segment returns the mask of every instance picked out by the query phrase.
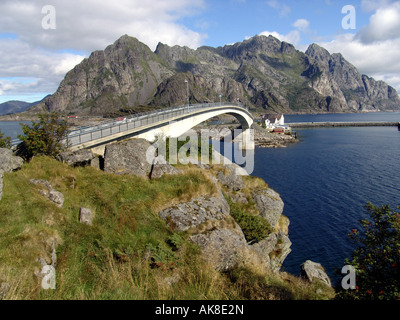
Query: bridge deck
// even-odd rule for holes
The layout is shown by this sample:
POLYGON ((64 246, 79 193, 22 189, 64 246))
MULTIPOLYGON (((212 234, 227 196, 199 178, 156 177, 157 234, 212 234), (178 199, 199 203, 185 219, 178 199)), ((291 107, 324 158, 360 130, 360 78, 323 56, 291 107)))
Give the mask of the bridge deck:
POLYGON ((252 116, 246 108, 238 104, 228 103, 212 103, 208 104, 203 104, 179 107, 157 110, 150 113, 140 114, 130 116, 118 121, 111 121, 105 122, 93 127, 81 127, 69 134, 68 138, 72 151, 82 147, 86 148, 105 143, 109 141, 120 139, 121 137, 133 135, 138 132, 145 130, 190 116, 205 112, 230 108, 238 109, 246 112, 252 119, 252 116))

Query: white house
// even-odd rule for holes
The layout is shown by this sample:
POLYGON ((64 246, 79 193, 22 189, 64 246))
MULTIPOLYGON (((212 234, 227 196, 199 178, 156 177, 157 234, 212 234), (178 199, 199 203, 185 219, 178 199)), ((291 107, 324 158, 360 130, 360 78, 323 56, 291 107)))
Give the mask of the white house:
POLYGON ((284 119, 284 115, 282 114, 266 114, 261 116, 261 121, 262 125, 265 124, 266 128, 269 129, 273 129, 280 126, 284 126, 285 124, 284 119))

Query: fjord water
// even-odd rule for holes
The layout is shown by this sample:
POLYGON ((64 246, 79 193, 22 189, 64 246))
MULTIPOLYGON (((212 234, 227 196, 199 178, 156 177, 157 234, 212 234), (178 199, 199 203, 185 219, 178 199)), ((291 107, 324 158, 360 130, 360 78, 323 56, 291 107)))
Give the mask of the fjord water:
MULTIPOLYGON (((400 132, 397 127, 343 127, 339 128, 326 128, 296 129, 300 142, 286 148, 272 149, 255 149, 255 168, 252 175, 263 178, 269 186, 280 194, 285 204, 284 213, 290 219, 289 236, 292 242, 292 251, 284 262, 283 269, 295 275, 300 274, 300 265, 308 259, 322 264, 331 278, 335 282, 339 279, 334 269, 342 269, 346 257, 350 258, 353 247, 347 236, 351 229, 360 227, 359 220, 366 217, 364 206, 368 201, 378 206, 389 204, 394 210, 400 203, 400 132)), ((291 122, 334 121, 400 121, 400 113, 379 114, 337 115, 290 116, 284 117, 291 122)))
POLYGON ((32 122, 28 121, 0 121, 0 129, 2 133, 3 133, 5 137, 9 136, 13 139, 17 139, 18 134, 22 134, 20 123, 26 124, 30 124, 32 122))

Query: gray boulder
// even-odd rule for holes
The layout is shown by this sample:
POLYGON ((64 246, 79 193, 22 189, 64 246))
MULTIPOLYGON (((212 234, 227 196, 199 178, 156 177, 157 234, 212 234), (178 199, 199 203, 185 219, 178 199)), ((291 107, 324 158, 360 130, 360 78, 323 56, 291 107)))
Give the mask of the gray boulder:
POLYGON ((204 233, 194 235, 190 237, 191 241, 199 246, 206 260, 218 271, 226 271, 232 269, 241 262, 243 252, 247 249, 247 243, 243 234, 240 229, 223 228, 221 229, 217 229, 204 233))
POLYGON ((151 145, 146 139, 132 139, 125 141, 116 143, 105 146, 104 163, 104 171, 116 174, 133 174, 139 176, 148 178, 151 170, 152 164, 147 161, 146 154, 147 151, 151 145))
POLYGON ((229 205, 224 198, 220 196, 221 197, 202 197, 186 203, 182 203, 164 210, 159 213, 160 218, 167 222, 168 226, 175 231, 186 231, 197 227, 210 221, 214 221, 223 220, 230 217, 230 212, 229 205))
POLYGON ((244 188, 245 186, 244 182, 243 181, 242 176, 237 174, 235 169, 233 168, 232 169, 227 176, 223 172, 219 172, 217 175, 218 180, 222 183, 221 184, 233 191, 238 191, 244 188))
POLYGON ((39 187, 39 188, 38 192, 47 198, 61 208, 63 206, 64 200, 64 196, 61 192, 54 190, 49 182, 50 181, 39 179, 30 179, 30 183, 39 187))
POLYGON ((233 193, 231 197, 233 202, 238 203, 246 204, 248 203, 248 199, 246 198, 245 194, 241 192, 233 193))
POLYGON ((253 198, 260 213, 260 216, 264 217, 270 224, 273 229, 274 229, 279 219, 283 212, 284 204, 279 194, 272 189, 268 188, 269 189, 264 189, 253 192, 253 198))
POLYGON ((214 197, 208 196, 199 198, 186 203, 182 203, 161 211, 159 215, 173 231, 188 231, 191 235, 190 240, 199 246, 205 258, 216 270, 225 271, 230 269, 237 265, 241 260, 241 254, 247 250, 247 243, 243 233, 240 228, 230 215, 230 210, 229 205, 221 193, 214 197))
POLYGON ((79 222, 84 224, 91 225, 92 225, 93 215, 92 211, 90 209, 86 208, 80 208, 79 218, 79 222))
POLYGON ((91 160, 90 165, 92 167, 100 170, 101 168, 100 161, 100 157, 95 157, 91 160))
POLYGON ((49 189, 48 196, 49 200, 56 204, 57 206, 61 208, 63 206, 64 200, 64 195, 60 192, 53 189, 51 189, 50 191, 49 189))
POLYGON ((95 157, 92 151, 85 149, 79 149, 81 150, 74 151, 64 152, 59 155, 59 160, 71 166, 83 166, 88 165, 92 162, 90 161, 95 158, 95 157))
POLYGON ((21 157, 15 156, 14 155, 12 150, 4 148, 0 148, 0 170, 2 170, 5 172, 11 172, 15 170, 20 169, 24 161, 21 157))
POLYGON ((329 286, 331 286, 331 281, 321 264, 308 260, 302 264, 301 267, 301 276, 305 278, 311 282, 312 282, 316 279, 317 279, 329 286))
POLYGON ((152 179, 156 179, 160 178, 164 175, 166 174, 169 175, 174 175, 182 173, 182 171, 177 169, 171 165, 167 163, 162 164, 154 163, 151 170, 150 177, 152 179))

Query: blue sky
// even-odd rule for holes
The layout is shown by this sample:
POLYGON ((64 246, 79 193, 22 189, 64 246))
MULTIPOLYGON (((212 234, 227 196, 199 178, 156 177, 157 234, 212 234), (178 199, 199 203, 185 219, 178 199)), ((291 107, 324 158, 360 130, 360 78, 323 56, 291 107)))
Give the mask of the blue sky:
POLYGON ((154 50, 158 42, 174 45, 185 45, 194 48, 204 45, 215 47, 242 41, 255 35, 273 35, 282 40, 294 44, 298 50, 305 51, 309 44, 318 43, 332 53, 340 52, 363 73, 387 82, 400 91, 400 1, 388 0, 313 0, 304 1, 278 0, 134 0, 34 0, 1 0, 0 6, 0 103, 10 100, 36 101, 55 91, 67 72, 93 51, 103 49, 124 34, 136 37, 154 50), (342 7, 349 5, 355 8, 356 29, 346 29, 342 28, 342 19, 347 15, 342 13, 342 7))
MULTIPOLYGON (((330 41, 334 35, 346 32, 342 28, 342 20, 346 15, 341 12, 342 8, 346 5, 352 4, 356 10, 356 26, 360 27, 367 24, 370 14, 361 9, 360 1, 352 2, 348 0, 323 1, 319 0, 297 1, 277 1, 255 0, 240 1, 230 0, 226 1, 211 1, 207 2, 205 9, 199 14, 181 19, 182 23, 189 28, 207 34, 205 44, 214 47, 241 41, 246 37, 256 35, 268 30, 286 34, 294 29, 293 25, 297 20, 302 19, 309 21, 310 25, 309 33, 303 33, 302 44, 307 45, 320 40, 330 41)), ((357 29, 350 32, 356 33, 357 29)))

